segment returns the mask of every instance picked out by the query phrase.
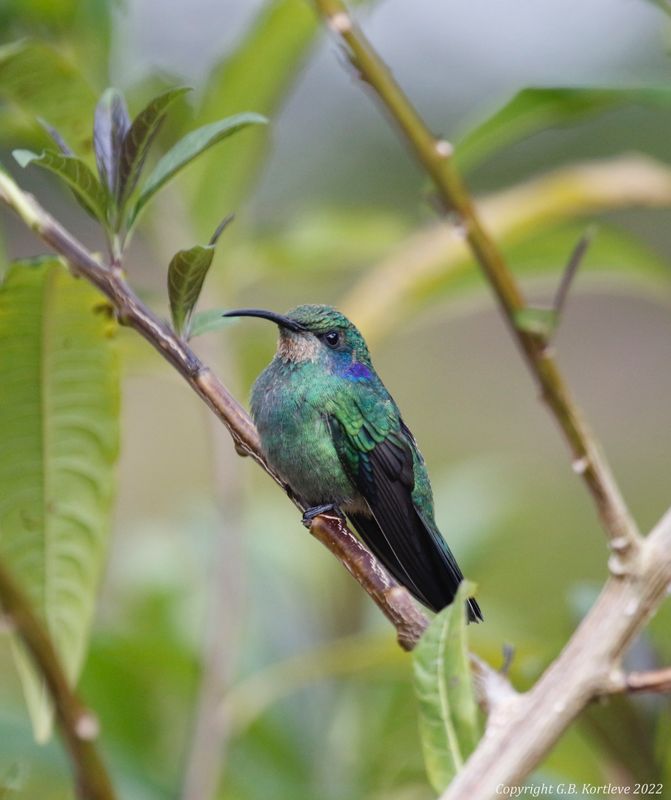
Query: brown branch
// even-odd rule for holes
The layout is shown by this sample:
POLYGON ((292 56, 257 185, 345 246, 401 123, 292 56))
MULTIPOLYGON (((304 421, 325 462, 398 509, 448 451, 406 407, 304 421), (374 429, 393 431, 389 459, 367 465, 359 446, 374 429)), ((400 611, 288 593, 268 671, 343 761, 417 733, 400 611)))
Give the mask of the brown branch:
POLYGON ((94 743, 98 733, 98 723, 91 711, 87 709, 69 684, 50 637, 32 609, 31 604, 4 565, 0 562, 0 602, 7 617, 28 650, 38 671, 45 681, 54 706, 60 730, 70 755, 75 777, 77 795, 80 800, 114 800, 115 795, 105 767, 94 743))
POLYGON ((635 565, 640 536, 598 445, 582 418, 555 363, 546 341, 516 325, 516 317, 527 306, 524 296, 513 274, 508 268, 499 249, 481 223, 479 215, 455 166, 451 143, 433 136, 386 66, 353 20, 342 0, 314 0, 316 7, 332 31, 340 37, 358 74, 372 89, 400 131, 404 139, 434 183, 443 206, 452 214, 493 289, 505 318, 540 388, 542 397, 555 417, 570 448, 574 470, 581 475, 592 495, 600 518, 613 550, 610 565, 612 573, 622 574, 635 565))
POLYGON ((395 582, 367 549, 363 548, 340 517, 321 515, 312 522, 310 530, 313 535, 332 552, 369 595, 396 629, 399 644, 406 650, 412 650, 419 640, 428 624, 426 616, 416 605, 406 590, 395 582), (332 535, 335 527, 338 531, 338 536, 332 535))
MULTIPOLYGON (((24 223, 66 260, 72 272, 94 284, 111 302, 121 322, 136 330, 175 368, 225 425, 232 437, 238 454, 251 456, 284 490, 297 507, 301 508, 287 487, 264 459, 255 426, 245 411, 219 380, 182 339, 144 305, 123 278, 121 271, 101 264, 30 195, 22 191, 8 175, 0 170, 0 199, 20 216, 24 223)), ((339 517, 319 515, 310 524, 310 533, 329 549, 371 597, 395 628, 400 646, 407 651, 413 649, 428 625, 427 617, 415 604, 407 590, 395 582, 339 517)), ((476 693, 483 707, 493 709, 502 695, 502 677, 482 661, 472 655, 471 660, 476 693)))
POLYGON ((605 694, 640 693, 644 692, 657 693, 667 693, 671 692, 671 667, 661 669, 657 670, 623 673, 613 676, 613 679, 605 694))
MULTIPOLYGON (((64 258, 73 273, 93 283, 111 302, 121 323, 133 328, 176 369, 228 429, 238 453, 252 457, 283 489, 300 509, 288 488, 263 457, 257 431, 250 417, 224 385, 198 357, 192 349, 142 303, 125 280, 121 271, 102 264, 30 195, 22 191, 6 173, 0 171, 0 200, 16 211, 22 219, 39 237, 64 258)), ((323 515, 314 519, 310 527, 311 533, 330 549, 368 593, 396 628, 399 642, 404 649, 411 649, 419 639, 427 624, 427 619, 415 605, 407 591, 393 580, 341 520, 323 515)))

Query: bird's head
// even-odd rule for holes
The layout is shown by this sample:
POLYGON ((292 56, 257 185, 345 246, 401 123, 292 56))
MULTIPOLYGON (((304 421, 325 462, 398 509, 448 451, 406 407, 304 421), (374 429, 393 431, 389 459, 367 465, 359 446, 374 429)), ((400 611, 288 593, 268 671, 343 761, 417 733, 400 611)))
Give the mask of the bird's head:
POLYGON ((324 305, 301 305, 284 315, 260 309, 239 309, 225 313, 226 317, 243 316, 259 317, 276 323, 279 328, 278 356, 284 360, 292 363, 315 362, 354 379, 370 377, 372 366, 366 343, 355 325, 340 312, 332 307, 324 305))

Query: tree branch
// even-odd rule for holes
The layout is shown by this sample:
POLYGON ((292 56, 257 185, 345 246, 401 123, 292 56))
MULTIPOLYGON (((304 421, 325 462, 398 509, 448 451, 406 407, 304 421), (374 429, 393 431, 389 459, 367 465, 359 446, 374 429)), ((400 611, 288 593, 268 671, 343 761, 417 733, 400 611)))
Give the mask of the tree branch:
POLYGON ((635 566, 640 542, 640 536, 598 445, 582 418, 555 363, 552 353, 543 339, 518 327, 516 317, 526 306, 526 301, 514 276, 507 266, 500 251, 480 221, 479 215, 455 166, 451 143, 433 136, 388 69, 353 20, 342 0, 314 0, 316 6, 330 28, 344 43, 352 63, 363 81, 369 84, 399 129, 404 139, 433 181, 444 208, 452 214, 491 285, 514 337, 539 385, 542 397, 557 420, 571 451, 573 468, 582 477, 590 491, 613 552, 609 564, 612 574, 622 574, 635 566))
MULTIPOLYGON (((228 429, 239 454, 252 457, 284 490, 296 505, 301 508, 287 487, 263 457, 256 428, 247 413, 222 383, 198 357, 185 341, 178 337, 171 328, 142 303, 125 280, 121 271, 102 264, 30 195, 22 191, 6 173, 0 171, 0 200, 16 211, 27 226, 66 260, 72 272, 94 284, 111 302, 121 323, 135 329, 175 368, 228 429)), ((372 598, 396 628, 399 642, 404 649, 412 649, 428 624, 425 616, 415 605, 408 592, 394 581, 340 519, 323 515, 312 520, 310 531, 316 538, 328 547, 372 598)))
POLYGON ((77 795, 80 800, 114 800, 115 795, 105 767, 94 743, 98 733, 98 723, 91 711, 86 708, 70 686, 48 633, 32 609, 31 604, 2 563, 0 563, 0 605, 29 652, 39 672, 45 681, 53 701, 60 730, 70 755, 75 777, 77 795))
POLYGON ((590 491, 613 552, 609 561, 611 575, 599 598, 564 649, 531 690, 518 696, 505 686, 502 701, 489 717, 486 735, 439 800, 484 800, 498 796, 501 787, 518 784, 533 770, 584 706, 595 697, 616 690, 622 683, 619 662, 626 648, 668 594, 671 583, 671 510, 645 541, 641 538, 597 444, 580 416, 545 341, 516 325, 516 318, 527 305, 519 285, 484 227, 453 163, 451 144, 433 137, 386 67, 351 18, 342 0, 313 0, 330 28, 344 40, 352 63, 364 81, 370 85, 435 184, 444 207, 457 218, 458 225, 493 288, 502 311, 550 410, 554 415, 572 452, 574 470, 582 476, 590 491))
POLYGON ((625 650, 668 594, 671 583, 671 510, 643 542, 635 573, 609 579, 596 603, 559 656, 530 690, 507 702, 504 715, 489 719, 487 733, 461 772, 457 776, 439 800, 482 800, 497 797, 497 786, 517 785, 530 773, 586 704, 596 697, 629 688, 623 685, 618 665, 625 650))
POLYGON ((671 692, 671 667, 656 670, 626 673, 623 672, 614 676, 610 686, 607 689, 607 694, 636 693, 646 692, 657 693, 667 693, 671 692))

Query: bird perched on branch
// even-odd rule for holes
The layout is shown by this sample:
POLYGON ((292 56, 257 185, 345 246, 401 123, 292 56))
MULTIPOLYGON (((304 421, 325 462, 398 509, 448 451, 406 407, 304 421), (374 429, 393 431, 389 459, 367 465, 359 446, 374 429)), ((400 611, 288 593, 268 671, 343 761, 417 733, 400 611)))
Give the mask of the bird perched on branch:
MULTIPOLYGON (((279 325, 279 342, 275 357, 256 381, 252 391, 251 408, 265 457, 306 509, 304 516, 306 521, 328 511, 344 512, 366 544, 391 575, 424 605, 436 612, 451 603, 464 576, 435 523, 432 492, 425 464, 414 438, 400 415, 399 409, 375 371, 365 341, 355 325, 333 307, 318 305, 302 305, 285 315, 258 309, 241 309, 228 312, 225 316, 247 316, 267 319, 279 325)), ((482 621, 481 609, 472 597, 466 602, 469 621, 482 621)))

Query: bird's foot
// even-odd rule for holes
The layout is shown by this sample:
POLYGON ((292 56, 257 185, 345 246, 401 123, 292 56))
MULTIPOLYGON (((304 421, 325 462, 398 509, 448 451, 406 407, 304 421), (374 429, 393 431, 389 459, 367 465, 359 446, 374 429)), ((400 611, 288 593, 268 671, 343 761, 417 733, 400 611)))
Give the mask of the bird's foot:
POLYGON ((302 521, 305 526, 309 528, 315 517, 323 514, 327 515, 329 514, 337 516, 340 519, 344 519, 343 514, 335 504, 331 503, 311 507, 305 510, 303 514, 302 521))

